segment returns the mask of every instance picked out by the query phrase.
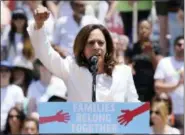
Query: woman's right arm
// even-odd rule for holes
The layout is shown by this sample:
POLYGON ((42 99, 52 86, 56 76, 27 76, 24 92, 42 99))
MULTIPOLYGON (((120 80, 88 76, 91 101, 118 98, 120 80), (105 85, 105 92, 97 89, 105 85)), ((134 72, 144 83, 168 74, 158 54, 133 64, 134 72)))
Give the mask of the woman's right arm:
POLYGON ((50 72, 51 72, 55 75, 65 80, 68 75, 69 71, 69 60, 68 58, 64 59, 52 48, 47 36, 46 29, 44 24, 44 20, 45 22, 49 16, 49 12, 46 7, 40 6, 36 9, 34 16, 35 20, 35 22, 31 23, 27 29, 30 37, 30 39, 36 55, 50 72))

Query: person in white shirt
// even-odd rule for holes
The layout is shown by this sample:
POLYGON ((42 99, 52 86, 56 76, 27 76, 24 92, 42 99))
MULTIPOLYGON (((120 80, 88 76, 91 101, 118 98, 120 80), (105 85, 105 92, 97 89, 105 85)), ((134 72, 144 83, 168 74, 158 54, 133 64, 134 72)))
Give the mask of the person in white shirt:
POLYGON ((26 14, 23 9, 17 9, 12 12, 11 23, 5 27, 4 31, 1 37, 1 48, 2 48, 1 52, 4 53, 5 53, 3 60, 8 60, 11 64, 16 56, 18 56, 22 55, 22 52, 25 45, 31 44, 29 38, 28 34, 26 29, 28 25, 28 20, 26 14))
POLYGON ((96 86, 96 101, 101 102, 109 101, 116 102, 138 102, 138 97, 132 77, 131 68, 123 64, 118 65, 113 56, 114 50, 113 43, 110 35, 107 29, 103 25, 97 24, 93 24, 87 25, 81 29, 76 38, 74 44, 74 53, 75 57, 69 56, 64 59, 52 48, 47 36, 45 33, 45 28, 44 21, 48 19, 49 13, 48 9, 40 5, 35 12, 35 23, 29 25, 28 30, 33 47, 35 51, 36 55, 47 68, 50 71, 55 75, 61 78, 65 82, 68 92, 67 101, 78 101, 85 102, 92 101, 92 79, 91 72, 87 69, 89 69, 88 59, 95 55, 98 59, 97 67, 96 86))
MULTIPOLYGON (((60 1, 58 5, 58 16, 57 17, 59 18, 63 16, 71 16, 73 14, 73 10, 71 6, 71 2, 69 1, 60 1)), ((94 9, 93 11, 94 6, 93 8, 90 3, 86 1, 84 1, 85 3, 85 15, 88 15, 95 16, 94 9)))
POLYGON ((153 125, 151 127, 151 133, 149 134, 180 134, 180 131, 176 128, 172 127, 168 125, 168 113, 169 115, 168 109, 168 105, 163 101, 154 101, 152 104, 150 114, 151 112, 151 120, 153 125))
POLYGON ((37 60, 35 61, 38 66, 40 76, 39 80, 35 81, 32 82, 28 89, 28 98, 35 98, 36 102, 47 102, 48 99, 46 98, 47 96, 45 95, 49 95, 51 92, 49 91, 55 91, 57 90, 61 97, 66 98, 67 90, 65 85, 63 81, 64 80, 62 80, 55 76, 53 76, 51 72, 47 70, 47 68, 39 61, 41 60, 37 60))
POLYGON ((31 60, 21 55, 22 56, 18 56, 14 58, 12 65, 13 66, 12 71, 12 77, 11 79, 12 83, 21 87, 24 93, 25 98, 27 95, 28 88, 34 78, 33 73, 33 65, 31 60))
POLYGON ((1 131, 5 129, 4 128, 8 113, 10 109, 16 105, 21 104, 23 102, 24 98, 23 92, 21 88, 19 86, 10 84, 11 70, 12 67, 11 66, 9 62, 5 61, 1 61, 0 70, 0 80, 1 96, 1 131))
POLYGON ((165 92, 169 94, 172 99, 173 107, 173 112, 175 115, 175 126, 182 129, 183 131, 184 115, 184 71, 184 37, 182 36, 178 36, 180 37, 177 37, 174 43, 174 48, 175 56, 166 57, 162 59, 161 60, 158 65, 154 76, 156 92, 161 93, 161 92, 165 92))
POLYGON ((56 22, 53 34, 53 39, 52 44, 60 46, 65 52, 65 54, 66 56, 71 55, 73 55, 73 46, 74 40, 77 34, 82 27, 88 24, 94 23, 95 24, 99 23, 99 22, 95 17, 87 15, 85 15, 85 1, 79 0, 73 0, 75 1, 70 1, 70 6, 72 7, 73 13, 73 14, 65 16, 60 17, 56 22))

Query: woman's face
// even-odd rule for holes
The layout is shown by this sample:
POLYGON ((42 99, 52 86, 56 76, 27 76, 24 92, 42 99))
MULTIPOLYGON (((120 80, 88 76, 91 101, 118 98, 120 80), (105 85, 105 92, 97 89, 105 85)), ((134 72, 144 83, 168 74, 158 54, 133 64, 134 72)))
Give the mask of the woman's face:
POLYGON ((162 122, 163 124, 163 121, 161 115, 160 109, 154 106, 150 112, 151 113, 151 117, 150 115, 152 121, 154 125, 156 125, 160 124, 160 126, 162 122))
POLYGON ((16 110, 12 110, 9 115, 9 120, 8 120, 10 127, 19 128, 20 126, 20 116, 16 110))
POLYGON ((25 78, 25 74, 23 70, 21 69, 14 69, 12 75, 13 73, 14 82, 12 83, 19 85, 23 84, 25 78))
POLYGON ((24 19, 18 18, 14 20, 13 21, 13 22, 16 28, 19 29, 23 29, 24 26, 26 21, 24 19))
POLYGON ((139 37, 143 39, 148 39, 150 37, 151 31, 151 24, 147 21, 142 21, 139 26, 139 37))
POLYGON ((92 30, 88 38, 86 45, 85 44, 84 54, 87 59, 91 58, 90 57, 95 55, 98 56, 98 60, 100 60, 104 61, 104 57, 106 52, 106 41, 104 36, 102 32, 100 32, 102 31, 98 29, 94 29, 93 32, 92 30))
POLYGON ((23 129, 22 133, 25 134, 35 135, 38 134, 38 131, 36 123, 32 121, 28 121, 24 123, 23 129))
POLYGON ((11 73, 9 69, 5 67, 0 67, 0 73, 1 79, 0 77, 1 82, 0 80, 1 83, 0 84, 2 87, 9 84, 9 80, 10 80, 11 73))

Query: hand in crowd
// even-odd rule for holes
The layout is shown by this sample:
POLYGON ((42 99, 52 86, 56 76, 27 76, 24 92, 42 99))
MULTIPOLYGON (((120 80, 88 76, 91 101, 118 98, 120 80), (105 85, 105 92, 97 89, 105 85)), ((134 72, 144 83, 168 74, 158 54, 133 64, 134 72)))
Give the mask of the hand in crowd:
POLYGON ((143 44, 142 48, 145 54, 146 53, 152 53, 153 50, 152 45, 151 43, 147 42, 143 44))
POLYGON ((183 70, 181 71, 180 72, 180 78, 178 83, 179 85, 184 84, 184 70, 183 70))
POLYGON ((49 18, 49 14, 50 14, 49 10, 45 7, 41 5, 37 5, 39 6, 35 9, 34 16, 34 17, 36 24, 37 29, 41 28, 46 20, 49 18))

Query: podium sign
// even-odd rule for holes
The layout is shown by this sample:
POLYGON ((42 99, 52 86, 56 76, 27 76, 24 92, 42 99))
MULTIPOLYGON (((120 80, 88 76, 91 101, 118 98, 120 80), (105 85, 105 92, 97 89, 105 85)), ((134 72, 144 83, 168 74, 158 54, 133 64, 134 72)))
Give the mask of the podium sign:
POLYGON ((40 103, 38 109, 40 118, 39 119, 39 134, 48 133, 57 133, 82 134, 87 133, 87 134, 91 133, 106 134, 108 133, 113 134, 130 133, 135 134, 148 134, 150 130, 149 119, 149 107, 144 103, 128 103, 106 102, 98 102, 94 103, 88 102, 48 102, 44 103, 40 103))

